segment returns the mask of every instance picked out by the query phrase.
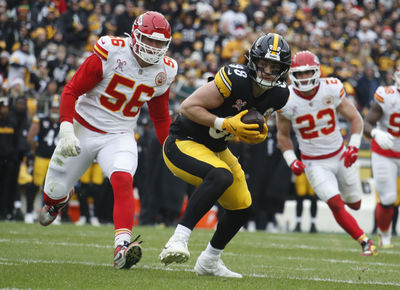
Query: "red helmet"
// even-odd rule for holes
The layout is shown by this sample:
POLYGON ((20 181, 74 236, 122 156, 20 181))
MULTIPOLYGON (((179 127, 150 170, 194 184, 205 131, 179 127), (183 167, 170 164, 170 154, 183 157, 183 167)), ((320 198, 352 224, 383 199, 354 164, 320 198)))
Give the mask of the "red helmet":
POLYGON ((294 88, 298 90, 303 92, 311 90, 319 85, 319 79, 321 74, 320 71, 320 63, 318 57, 310 51, 300 51, 294 55, 289 72, 289 78, 294 88), (296 76, 296 72, 304 72, 306 71, 313 71, 314 73, 310 78, 298 79, 296 76))
POLYGON ((398 65, 395 72, 394 73, 393 78, 395 82, 395 85, 398 90, 400 90, 400 65, 398 65))
POLYGON ((149 11, 142 14, 136 18, 133 24, 131 34, 133 51, 137 55, 144 61, 150 64, 156 64, 160 62, 163 58, 167 51, 171 40, 171 31, 170 24, 163 15, 157 12, 149 11), (163 46, 160 48, 149 45, 143 42, 143 36, 152 39, 164 42, 163 46))

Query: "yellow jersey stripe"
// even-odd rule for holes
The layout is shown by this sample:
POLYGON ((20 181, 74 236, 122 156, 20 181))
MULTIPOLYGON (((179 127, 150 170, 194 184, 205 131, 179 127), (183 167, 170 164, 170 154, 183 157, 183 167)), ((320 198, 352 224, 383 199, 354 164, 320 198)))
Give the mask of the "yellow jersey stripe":
POLYGON ((376 93, 374 95, 375 99, 381 103, 384 103, 384 99, 379 95, 376 93))
POLYGON ((94 47, 94 51, 102 58, 105 60, 107 60, 108 54, 107 54, 101 50, 99 46, 96 44, 94 47))
POLYGON ((230 96, 232 87, 231 88, 232 83, 231 82, 227 77, 224 71, 224 68, 221 68, 218 73, 217 73, 215 78, 214 81, 218 89, 222 95, 226 98, 230 96))
POLYGON ((340 92, 340 98, 341 98, 345 95, 345 91, 343 87, 340 92))

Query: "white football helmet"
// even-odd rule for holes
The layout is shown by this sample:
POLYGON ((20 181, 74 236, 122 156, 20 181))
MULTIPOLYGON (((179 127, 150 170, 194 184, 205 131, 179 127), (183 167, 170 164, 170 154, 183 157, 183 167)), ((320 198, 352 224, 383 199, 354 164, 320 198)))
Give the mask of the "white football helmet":
POLYGON ((170 24, 162 14, 153 11, 149 11, 137 17, 133 24, 131 35, 133 52, 141 58, 144 62, 151 64, 157 64, 162 60, 168 49, 171 41, 171 31, 170 24), (144 36, 148 38, 164 42, 163 48, 158 48, 147 44, 142 41, 144 36))
POLYGON ((320 70, 320 63, 318 57, 310 51, 300 51, 294 55, 291 66, 289 70, 289 78, 294 88, 299 91, 304 92, 309 91, 318 86, 321 73, 320 70), (306 71, 314 71, 313 75, 309 78, 299 79, 296 76, 296 72, 304 72, 306 71))

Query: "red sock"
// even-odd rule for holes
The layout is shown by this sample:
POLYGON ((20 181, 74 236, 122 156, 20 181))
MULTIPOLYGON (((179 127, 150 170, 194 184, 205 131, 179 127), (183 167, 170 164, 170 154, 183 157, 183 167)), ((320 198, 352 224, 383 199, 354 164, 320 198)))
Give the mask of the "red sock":
POLYGON ((335 195, 335 196, 328 200, 328 205, 333 213, 334 217, 337 222, 352 238, 356 240, 365 233, 360 228, 356 220, 346 211, 344 207, 344 203, 340 196, 341 195, 335 195))
POLYGON ((115 230, 122 229, 120 228, 131 230, 133 226, 134 214, 134 208, 133 185, 133 179, 130 173, 124 172, 114 172, 111 176, 110 180, 111 182, 114 194, 114 205, 113 214, 114 226, 115 230))
POLYGON ((378 203, 376 207, 375 215, 377 223, 378 228, 383 232, 387 232, 389 229, 391 222, 393 214, 394 209, 392 205, 390 208, 385 208, 380 204, 382 203, 378 203))

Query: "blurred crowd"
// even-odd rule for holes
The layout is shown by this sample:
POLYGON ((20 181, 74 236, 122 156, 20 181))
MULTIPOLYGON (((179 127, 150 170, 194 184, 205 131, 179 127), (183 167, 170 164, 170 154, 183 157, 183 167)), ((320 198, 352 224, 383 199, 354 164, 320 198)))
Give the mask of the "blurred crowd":
MULTIPOLYGON (((384 0, 341 0, 331 1, 309 0, 286 1, 268 0, 208 0, 204 1, 182 0, 165 1, 79 0, 0 0, 0 97, 7 101, 0 102, 0 123, 6 118, 2 108, 6 105, 18 125, 13 141, 0 141, 0 162, 4 165, 11 158, 16 165, 7 170, 8 181, 4 182, 4 177, 0 178, 0 219, 22 219, 25 210, 21 208, 21 193, 30 181, 28 177, 31 172, 34 151, 26 139, 34 115, 49 115, 50 102, 55 95, 60 95, 63 88, 86 57, 92 53, 93 46, 101 35, 123 36, 130 33, 133 20, 146 10, 155 10, 165 15, 171 25, 173 35, 168 54, 179 63, 178 76, 171 91, 170 103, 171 115, 175 114, 180 102, 215 74, 222 65, 230 63, 246 63, 246 54, 251 44, 260 33, 278 32, 290 43, 292 54, 305 49, 313 51, 321 60, 322 76, 334 76, 342 80, 348 95, 362 114, 367 110, 378 85, 392 85, 392 77, 395 67, 400 64, 400 1, 384 0)), ((180 213, 184 195, 192 190, 172 179, 161 158, 161 149, 153 144, 154 132, 144 109, 139 122, 138 135, 140 148, 139 167, 135 182, 143 199, 143 223, 148 224, 161 223, 172 224, 180 213), (175 198, 169 191, 164 193, 162 189, 178 188, 175 198), (148 169, 145 163, 158 166, 160 171, 156 175, 153 167, 148 169), (155 196, 164 195, 165 202, 155 196)), ((260 191, 260 205, 267 203, 265 196, 279 201, 275 209, 261 208, 254 218, 262 229, 268 220, 273 220, 274 211, 281 211, 283 202, 290 192, 290 188, 268 188, 262 179, 252 182, 255 192, 260 191)), ((245 146, 233 144, 238 153, 254 165, 247 172, 256 172, 250 178, 255 178, 258 171, 253 167, 269 158, 277 158, 277 162, 282 162, 280 153, 274 141, 269 141, 259 147, 258 156, 265 154, 265 160, 253 156, 245 146)), ((291 174, 289 168, 284 168, 281 177, 290 180, 291 174)), ((99 221, 111 222, 110 214, 105 214, 99 221)), ((270 139, 274 140, 272 123, 270 139)), ((109 186, 105 186, 104 192, 110 191, 109 186)))

